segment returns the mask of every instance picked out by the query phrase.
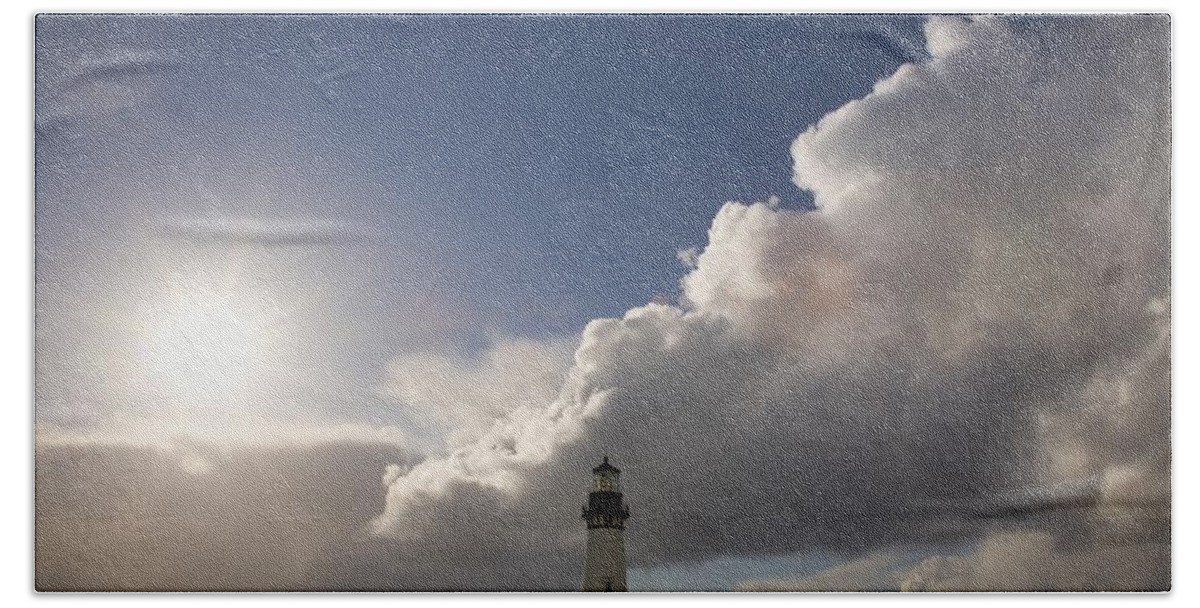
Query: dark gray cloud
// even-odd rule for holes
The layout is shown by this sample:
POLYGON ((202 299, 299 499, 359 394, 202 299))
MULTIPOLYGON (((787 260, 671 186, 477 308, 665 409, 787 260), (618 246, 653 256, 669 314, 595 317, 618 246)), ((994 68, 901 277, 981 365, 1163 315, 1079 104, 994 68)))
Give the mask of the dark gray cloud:
POLYGON ((1016 532, 999 532, 986 537, 975 551, 963 556, 942 556, 930 558, 895 574, 898 590, 913 591, 1161 591, 1171 589, 1170 545, 1163 541, 1119 544, 1104 543, 1085 547, 1064 547, 1053 532, 1027 530, 1016 532))
POLYGON ((852 591, 1160 591, 1170 588, 1170 549, 1167 543, 1102 544, 1083 548, 1061 546, 1055 534, 1029 529, 994 532, 981 540, 976 547, 966 553, 917 559, 896 551, 874 553, 807 576, 748 580, 738 585, 737 590, 770 592, 843 590, 852 591))
POLYGON ((362 529, 382 506, 381 469, 390 464, 411 465, 414 457, 390 444, 340 441, 298 447, 221 449, 217 446, 193 445, 209 460, 201 471, 182 466, 178 453, 149 448, 91 444, 41 446, 36 452, 36 584, 40 590, 285 590, 384 586, 390 569, 382 561, 345 561, 346 554, 370 554, 357 547, 371 545, 362 529))

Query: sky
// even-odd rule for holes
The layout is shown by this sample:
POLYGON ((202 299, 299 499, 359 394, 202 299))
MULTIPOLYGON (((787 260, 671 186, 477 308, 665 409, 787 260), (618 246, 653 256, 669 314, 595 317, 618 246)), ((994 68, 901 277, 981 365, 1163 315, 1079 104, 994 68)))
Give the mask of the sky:
POLYGON ((631 589, 1162 589, 1170 586, 1170 22, 1166 17, 682 16, 41 16, 36 21, 35 103, 37 584, 44 589, 571 589, 579 583, 585 534, 576 510, 601 453, 625 469, 631 589))

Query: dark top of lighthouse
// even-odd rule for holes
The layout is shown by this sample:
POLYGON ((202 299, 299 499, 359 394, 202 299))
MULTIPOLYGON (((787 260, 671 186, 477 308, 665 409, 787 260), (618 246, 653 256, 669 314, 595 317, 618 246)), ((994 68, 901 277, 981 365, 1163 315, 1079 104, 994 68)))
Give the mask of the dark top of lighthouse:
POLYGON ((610 472, 619 474, 621 470, 609 464, 607 456, 604 455, 602 464, 592 469, 594 474, 599 474, 603 472, 610 472))
POLYGON ((619 484, 620 470, 609 463, 606 455, 602 463, 593 469, 594 479, 594 486, 588 497, 588 503, 583 507, 582 516, 588 523, 588 528, 615 528, 624 531, 624 522, 629 516, 629 510, 623 500, 619 484))

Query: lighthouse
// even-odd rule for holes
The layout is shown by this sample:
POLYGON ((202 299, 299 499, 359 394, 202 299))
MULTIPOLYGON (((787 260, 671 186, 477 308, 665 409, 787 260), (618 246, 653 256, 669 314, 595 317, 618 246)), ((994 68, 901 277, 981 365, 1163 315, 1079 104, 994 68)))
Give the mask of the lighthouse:
POLYGON ((593 488, 588 497, 588 502, 583 506, 582 517, 587 523, 588 533, 583 591, 626 591, 626 563, 624 541, 625 520, 629 517, 629 510, 623 499, 619 484, 620 470, 610 464, 606 455, 602 463, 593 469, 593 488))

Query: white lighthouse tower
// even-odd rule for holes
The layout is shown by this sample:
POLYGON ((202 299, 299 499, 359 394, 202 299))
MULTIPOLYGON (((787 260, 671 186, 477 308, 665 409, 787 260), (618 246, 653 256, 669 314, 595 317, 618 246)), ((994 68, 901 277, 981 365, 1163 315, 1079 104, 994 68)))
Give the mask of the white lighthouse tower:
POLYGON ((609 464, 606 455, 601 464, 593 469, 594 485, 582 512, 582 517, 587 523, 588 534, 583 591, 626 591, 626 564, 624 538, 625 521, 629 516, 629 510, 623 499, 619 484, 620 470, 609 464))

